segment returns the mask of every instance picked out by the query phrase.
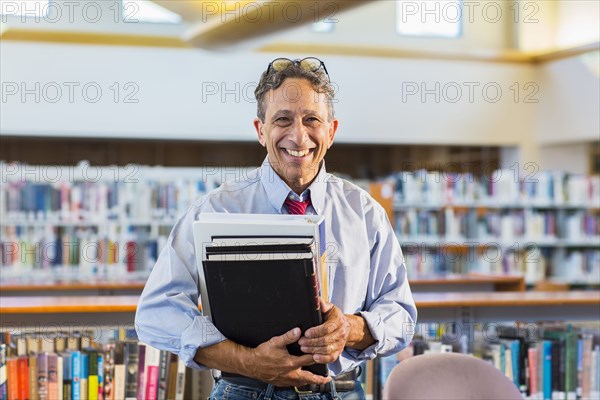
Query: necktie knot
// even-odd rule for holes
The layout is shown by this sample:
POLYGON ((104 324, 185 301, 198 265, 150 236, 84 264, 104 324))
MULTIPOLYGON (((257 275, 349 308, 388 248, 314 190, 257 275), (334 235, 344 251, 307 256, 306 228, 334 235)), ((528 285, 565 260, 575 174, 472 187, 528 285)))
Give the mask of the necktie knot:
POLYGON ((304 201, 299 201, 288 198, 287 197, 284 203, 284 204, 290 214, 299 215, 304 215, 308 206, 310 203, 310 199, 308 199, 304 201))

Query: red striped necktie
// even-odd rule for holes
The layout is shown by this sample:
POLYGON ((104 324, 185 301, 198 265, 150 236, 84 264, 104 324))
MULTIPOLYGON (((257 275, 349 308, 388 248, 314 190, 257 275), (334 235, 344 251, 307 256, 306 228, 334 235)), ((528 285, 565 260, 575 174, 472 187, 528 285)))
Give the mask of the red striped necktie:
POLYGON ((304 215, 308 206, 309 204, 310 206, 310 198, 304 201, 299 201, 288 198, 287 197, 284 203, 289 213, 289 214, 300 215, 304 215))

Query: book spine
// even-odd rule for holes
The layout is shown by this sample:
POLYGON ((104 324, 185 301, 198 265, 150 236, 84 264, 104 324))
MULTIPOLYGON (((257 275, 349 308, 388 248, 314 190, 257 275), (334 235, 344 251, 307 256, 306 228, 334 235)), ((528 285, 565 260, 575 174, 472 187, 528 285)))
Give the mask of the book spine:
POLYGON ((88 383, 87 400, 98 400, 98 352, 94 351, 90 351, 87 355, 88 361, 88 383))
POLYGON ((146 374, 147 370, 146 361, 146 345, 142 343, 139 343, 138 348, 138 374, 137 389, 138 387, 137 394, 137 400, 145 400, 145 394, 146 374))
POLYGON ((169 359, 169 352, 164 350, 160 350, 160 358, 158 376, 158 381, 157 400, 166 400, 167 388, 168 371, 169 359))
POLYGON ((537 366, 538 354, 537 356, 538 349, 535 347, 530 347, 528 350, 528 358, 527 356, 529 371, 529 380, 530 396, 533 398, 537 398, 538 392, 538 364, 537 366))
POLYGON ((111 400, 124 400, 125 398, 126 375, 125 364, 115 364, 114 371, 113 391, 114 395, 111 400))
POLYGON ((582 380, 581 384, 582 390, 581 397, 585 399, 590 398, 591 386, 591 374, 592 362, 593 340, 593 335, 589 334, 584 334, 582 339, 583 343, 582 366, 582 380))
POLYGON ((552 350, 552 342, 548 341, 543 341, 543 377, 543 399, 552 399, 552 379, 553 375, 552 350))
POLYGON ((48 353, 39 353, 37 356, 37 380, 38 396, 39 400, 48 400, 48 353))
POLYGON ((126 399, 137 399, 138 385, 138 343, 134 342, 128 342, 125 346, 124 360, 126 373, 126 378, 125 395, 126 399))
POLYGON ((29 357, 29 390, 30 388, 29 399, 32 400, 38 400, 37 382, 37 356, 32 353, 29 357))
POLYGON ((178 358, 177 371, 176 385, 175 394, 175 400, 184 400, 185 382, 185 376, 186 368, 185 364, 183 360, 178 358))
POLYGON ((98 388, 97 395, 99 400, 104 400, 104 384, 105 380, 104 365, 104 358, 100 353, 98 356, 98 388))
POLYGON ((47 358, 48 362, 48 399, 53 400, 58 400, 58 362, 56 354, 50 353, 47 358))
POLYGON ((146 371, 145 400, 157 400, 158 384, 158 380, 160 356, 160 352, 159 350, 147 345, 146 348, 146 371))
POLYGON ((565 378, 565 389, 567 396, 567 400, 575 399, 577 397, 578 377, 578 342, 576 333, 570 331, 566 336, 566 341, 565 378))
POLYGON ((511 343, 512 364, 513 380, 514 384, 519 389, 521 381, 520 377, 521 373, 520 365, 521 367, 520 358, 520 342, 517 340, 512 340, 511 343))
POLYGON ((166 397, 170 400, 175 398, 177 380, 178 358, 175 354, 169 354, 169 368, 167 382, 167 393, 166 397))
POLYGON ((81 400, 81 389, 82 369, 81 365, 82 361, 81 353, 78 351, 73 351, 71 354, 71 358, 72 388, 71 387, 72 395, 72 400, 81 400))
MULTIPOLYGON (((88 389, 89 367, 89 357, 87 353, 81 351, 81 361, 80 368, 81 372, 80 387, 80 395, 82 400, 88 400, 88 389)), ((87 347, 83 342, 83 336, 82 339, 82 347, 87 347)))
POLYGON ((22 356, 17 359, 18 379, 18 386, 19 398, 24 399, 28 398, 29 394, 29 364, 27 356, 22 356))
POLYGON ((63 386, 64 380, 64 360, 62 356, 58 355, 57 358, 57 385, 58 389, 57 396, 57 400, 60 400, 64 398, 64 390, 63 386))
POLYGON ((17 359, 12 357, 8 358, 6 363, 7 371, 7 396, 8 400, 15 400, 19 398, 18 383, 18 374, 17 359))
POLYGON ((4 400, 7 399, 7 377, 6 354, 6 346, 3 342, 0 346, 0 399, 4 400))

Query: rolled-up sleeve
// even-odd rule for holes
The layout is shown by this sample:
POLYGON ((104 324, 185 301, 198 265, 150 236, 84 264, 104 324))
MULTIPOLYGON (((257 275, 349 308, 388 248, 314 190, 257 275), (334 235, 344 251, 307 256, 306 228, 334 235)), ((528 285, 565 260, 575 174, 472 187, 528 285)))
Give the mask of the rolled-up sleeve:
POLYGON ((202 315, 199 309, 198 275, 193 238, 193 223, 195 219, 195 208, 193 205, 177 223, 171 232, 166 245, 161 251, 148 279, 138 303, 135 319, 135 327, 140 340, 154 347, 177 354, 189 367, 200 369, 205 367, 193 361, 198 348, 214 345, 225 339, 208 318, 202 315))
POLYGON ((406 268, 400 246, 385 212, 379 206, 375 208, 367 220, 373 240, 370 255, 370 270, 367 293, 364 309, 356 314, 363 317, 376 343, 361 351, 352 349, 346 349, 346 356, 357 361, 362 361, 374 358, 378 355, 384 356, 398 352, 407 346, 412 339, 417 318, 417 311, 408 281, 406 268))

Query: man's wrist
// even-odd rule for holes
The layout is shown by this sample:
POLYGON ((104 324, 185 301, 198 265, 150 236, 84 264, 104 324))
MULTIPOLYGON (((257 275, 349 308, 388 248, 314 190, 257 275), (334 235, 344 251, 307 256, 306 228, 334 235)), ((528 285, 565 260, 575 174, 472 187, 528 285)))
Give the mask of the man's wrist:
POLYGON ((355 315, 345 314, 346 317, 350 325, 350 332, 346 343, 346 347, 347 347, 359 350, 363 350, 367 348, 372 345, 375 341, 372 336, 369 328, 364 318, 360 315, 355 315))

